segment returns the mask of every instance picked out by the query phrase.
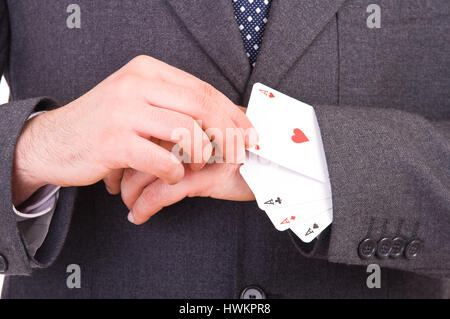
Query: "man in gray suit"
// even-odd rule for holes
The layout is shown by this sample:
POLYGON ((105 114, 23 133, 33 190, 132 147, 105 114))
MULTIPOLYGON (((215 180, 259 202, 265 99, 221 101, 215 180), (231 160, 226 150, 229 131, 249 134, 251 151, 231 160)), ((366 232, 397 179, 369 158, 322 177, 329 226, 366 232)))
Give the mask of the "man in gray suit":
MULTIPOLYGON (((375 6, 372 0, 297 0, 275 1, 271 4, 259 53, 250 55, 233 10, 234 1, 160 1, 78 0, 76 5, 64 1, 0 0, 0 66, 11 88, 11 102, 1 106, 2 113, 0 129, 3 186, 0 190, 0 271, 6 274, 4 298, 104 298, 108 297, 201 298, 296 298, 359 297, 363 298, 428 297, 448 298, 450 269, 450 3, 446 0, 378 0, 375 6), (311 244, 303 244, 292 233, 276 231, 257 207, 252 194, 238 173, 238 164, 206 164, 202 162, 184 166, 166 148, 176 142, 170 133, 179 126, 191 131, 212 128, 235 130, 247 145, 251 143, 242 131, 252 125, 237 105, 247 105, 251 88, 258 81, 314 106, 321 131, 332 187, 334 221, 331 227, 311 244), (374 288, 366 284, 368 264, 381 266, 381 283, 374 288), (66 277, 76 268, 82 279, 72 286, 66 277)), ((210 152, 209 137, 200 133, 201 152, 210 152)))

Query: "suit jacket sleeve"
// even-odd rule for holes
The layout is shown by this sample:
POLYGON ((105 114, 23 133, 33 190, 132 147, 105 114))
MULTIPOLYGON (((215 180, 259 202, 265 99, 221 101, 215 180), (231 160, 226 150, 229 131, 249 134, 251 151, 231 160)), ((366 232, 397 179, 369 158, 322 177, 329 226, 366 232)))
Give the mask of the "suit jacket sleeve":
MULTIPOLYGON (((14 101, 0 106, 0 155, 1 159, 0 168, 0 175, 3 181, 0 190, 0 252, 7 274, 29 274, 33 268, 45 267, 51 264, 57 257, 63 245, 69 226, 75 193, 75 189, 69 188, 61 191, 57 206, 49 228, 49 232, 44 242, 33 258, 30 255, 17 224, 16 217, 12 209, 11 186, 11 173, 16 142, 28 117, 35 111, 52 109, 57 107, 57 103, 48 98, 39 97, 26 100, 14 101)), ((9 24, 6 3, 0 0, 0 74, 6 72, 9 48, 9 24)))
POLYGON ((450 117, 439 120, 429 120, 419 115, 387 108, 376 108, 328 106, 316 106, 316 111, 322 135, 332 185, 334 221, 330 229, 326 232, 311 246, 295 242, 304 254, 328 259, 330 262, 357 265, 378 264, 382 267, 394 268, 442 278, 450 276, 450 117), (384 257, 380 241, 384 238, 394 239, 399 236, 405 240, 403 253, 398 258, 384 257), (368 238, 374 240, 381 250, 372 256, 370 247, 365 246, 366 252, 358 250, 364 248, 361 243, 368 238), (414 240, 418 240, 416 247, 412 244, 408 246, 414 240))

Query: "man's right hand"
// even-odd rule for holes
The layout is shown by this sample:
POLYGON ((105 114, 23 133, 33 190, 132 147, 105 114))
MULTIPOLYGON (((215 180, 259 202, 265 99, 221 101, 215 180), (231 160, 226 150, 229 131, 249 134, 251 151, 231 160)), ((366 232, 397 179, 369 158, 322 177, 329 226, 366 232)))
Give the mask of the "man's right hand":
MULTIPOLYGON (((191 164, 193 169, 200 169, 208 159, 212 150, 210 139, 203 131, 209 128, 220 129, 224 137, 227 129, 233 129, 243 140, 236 145, 249 146, 248 141, 243 132, 253 126, 242 111, 221 93, 208 84, 189 74, 150 57, 140 55, 80 98, 60 108, 40 115, 30 120, 25 126, 16 146, 12 180, 13 194, 13 204, 18 205, 40 187, 47 184, 63 186, 81 186, 93 184, 104 178, 110 192, 117 193, 120 179, 124 168, 131 168, 145 173, 154 175, 171 184, 176 183, 184 177, 184 167, 177 157, 149 139, 178 143, 191 158, 201 159, 199 163, 191 164), (180 139, 173 132, 180 128, 189 130, 192 141, 180 139), (203 127, 199 127, 197 120, 201 120, 203 127), (194 141, 195 136, 202 141, 194 141), (194 145, 202 145, 201 149, 194 145)), ((226 155, 226 146, 224 140, 217 140, 217 147, 226 155)))

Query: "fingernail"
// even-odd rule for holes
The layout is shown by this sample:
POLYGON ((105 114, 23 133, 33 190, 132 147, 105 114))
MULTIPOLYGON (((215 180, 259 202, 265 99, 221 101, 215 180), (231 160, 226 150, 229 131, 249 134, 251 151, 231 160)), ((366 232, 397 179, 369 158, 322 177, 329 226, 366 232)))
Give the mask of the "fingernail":
POLYGON ((127 218, 130 223, 135 224, 135 221, 134 216, 131 211, 128 213, 128 214, 127 218))

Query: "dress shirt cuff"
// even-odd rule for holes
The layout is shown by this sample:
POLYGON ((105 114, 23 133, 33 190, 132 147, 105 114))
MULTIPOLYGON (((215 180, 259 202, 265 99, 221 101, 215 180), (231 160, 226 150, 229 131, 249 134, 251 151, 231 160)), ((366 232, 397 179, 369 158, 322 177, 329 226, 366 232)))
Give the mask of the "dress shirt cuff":
POLYGON ((49 231, 50 224, 52 220, 56 208, 59 195, 59 191, 53 193, 49 199, 45 201, 42 205, 37 208, 37 211, 41 212, 40 214, 36 213, 33 214, 32 210, 30 215, 40 215, 33 218, 28 217, 26 218, 17 216, 17 224, 19 229, 21 233, 29 255, 34 257, 37 251, 42 245, 46 238, 49 231))
POLYGON ((16 208, 13 204, 13 210, 17 217, 17 221, 21 221, 25 219, 35 218, 39 217, 48 213, 54 209, 56 205, 56 200, 55 200, 58 196, 60 186, 50 185, 46 185, 38 190, 32 195, 23 203, 16 208))

